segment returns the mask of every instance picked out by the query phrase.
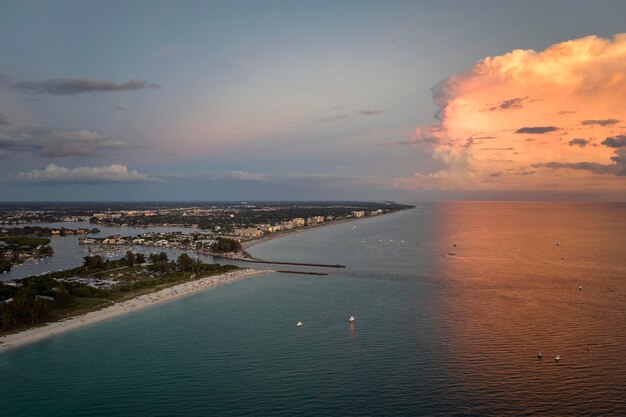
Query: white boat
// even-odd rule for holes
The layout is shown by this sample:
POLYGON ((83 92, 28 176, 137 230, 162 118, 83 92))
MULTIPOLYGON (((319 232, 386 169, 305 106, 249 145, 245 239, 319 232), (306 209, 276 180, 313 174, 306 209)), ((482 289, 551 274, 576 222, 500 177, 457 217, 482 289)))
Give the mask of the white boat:
POLYGON ((303 326, 303 323, 300 321, 299 320, 296 324, 297 327, 299 327, 303 326))
POLYGON ((555 361, 558 362, 560 359, 560 355, 556 355, 555 357, 555 361))
POLYGON ((355 317, 354 316, 350 316, 348 320, 350 322, 348 323, 353 323, 355 321, 355 317))
POLYGON ((540 351, 537 356, 539 358, 537 359, 542 359, 542 354, 540 351))

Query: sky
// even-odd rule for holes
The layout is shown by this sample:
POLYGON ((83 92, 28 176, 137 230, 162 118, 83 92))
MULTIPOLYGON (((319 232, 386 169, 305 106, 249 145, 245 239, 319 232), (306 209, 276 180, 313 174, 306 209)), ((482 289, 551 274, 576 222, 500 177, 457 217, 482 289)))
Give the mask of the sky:
POLYGON ((624 1, 286 1, 0 1, 0 201, 91 200, 375 200, 422 201, 459 200, 626 200, 626 33, 624 1))

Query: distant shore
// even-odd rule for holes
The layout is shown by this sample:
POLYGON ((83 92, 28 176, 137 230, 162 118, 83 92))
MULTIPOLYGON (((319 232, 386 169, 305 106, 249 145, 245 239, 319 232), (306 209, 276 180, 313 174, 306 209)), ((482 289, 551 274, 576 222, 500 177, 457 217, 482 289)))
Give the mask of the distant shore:
POLYGON ((49 323, 43 326, 29 329, 0 337, 0 352, 11 350, 29 344, 33 343, 70 331, 86 327, 90 325, 127 314, 135 311, 139 311, 155 305, 166 303, 208 289, 248 278, 252 276, 273 271, 260 269, 243 269, 186 282, 127 300, 118 302, 108 307, 70 318, 57 322, 49 323))
POLYGON ((246 241, 241 243, 243 251, 249 258, 254 258, 245 252, 245 251, 251 247, 264 242, 295 234, 332 226, 344 223, 355 222, 357 221, 390 215, 413 209, 416 208, 412 206, 387 213, 380 214, 375 216, 368 216, 356 218, 350 218, 338 220, 333 220, 312 226, 301 227, 274 233, 270 235, 266 235, 261 237, 246 241))

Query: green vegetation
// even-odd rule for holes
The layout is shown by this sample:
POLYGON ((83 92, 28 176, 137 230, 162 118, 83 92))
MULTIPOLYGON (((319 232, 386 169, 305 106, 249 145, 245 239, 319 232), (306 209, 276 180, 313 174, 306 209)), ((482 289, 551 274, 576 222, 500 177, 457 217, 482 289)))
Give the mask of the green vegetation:
POLYGON ((0 237, 0 272, 9 271, 13 265, 21 263, 25 259, 29 258, 51 256, 54 252, 51 246, 47 244, 51 241, 45 238, 22 236, 10 236, 8 237, 0 237))
POLYGON ((302 202, 298 203, 290 202, 255 202, 251 204, 226 202, 196 203, 172 203, 121 205, 107 203, 106 207, 99 207, 101 214, 112 214, 109 216, 91 217, 90 222, 95 224, 141 226, 173 225, 182 226, 197 226, 203 230, 211 230, 223 235, 232 233, 235 228, 250 227, 261 224, 277 224, 282 221, 300 217, 322 216, 340 219, 350 216, 352 211, 362 210, 369 213, 381 209, 384 213, 405 209, 411 206, 388 202, 348 202, 302 202), (137 211, 150 212, 150 215, 137 214, 137 211), (136 212, 129 214, 128 210, 136 212))
POLYGON ((29 235, 42 236, 51 236, 56 235, 63 236, 70 235, 93 234, 100 233, 100 230, 96 228, 87 229, 83 228, 75 229, 68 229, 63 227, 59 228, 55 228, 36 226, 26 226, 22 227, 14 227, 6 229, 4 233, 0 233, 0 235, 13 236, 25 236, 29 235))
POLYGON ((85 257, 83 265, 79 267, 26 278, 16 281, 16 285, 0 285, 0 334, 10 332, 80 314, 107 306, 113 302, 129 298, 190 280, 239 269, 233 265, 206 264, 183 253, 176 262, 169 261, 165 253, 150 255, 152 263, 145 265, 145 256, 128 251, 122 259, 106 260, 99 255, 85 257), (108 288, 96 288, 99 284, 108 288))
POLYGON ((215 252, 221 253, 232 252, 239 252, 242 248, 241 243, 238 241, 233 239, 220 237, 212 246, 211 244, 211 250, 215 252))
POLYGON ((20 247, 25 247, 29 249, 34 249, 38 246, 47 245, 50 243, 50 239, 42 238, 31 237, 19 236, 14 236, 10 237, 4 237, 0 238, 0 240, 4 241, 7 245, 14 245, 20 247))
POLYGON ((0 273, 11 270, 12 264, 10 261, 2 259, 0 259, 0 273))

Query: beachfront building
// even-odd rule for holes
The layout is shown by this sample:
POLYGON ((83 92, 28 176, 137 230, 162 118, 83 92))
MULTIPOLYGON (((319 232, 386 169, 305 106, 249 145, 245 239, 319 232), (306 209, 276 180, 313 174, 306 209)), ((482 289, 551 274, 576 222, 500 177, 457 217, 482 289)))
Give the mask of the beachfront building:
POLYGON ((357 218, 361 218, 365 216, 365 211, 352 211, 351 213, 352 217, 357 218))
POLYGON ((317 225, 324 222, 324 216, 310 216, 312 217, 308 217, 306 221, 306 224, 312 226, 317 225))
POLYGON ((261 230, 264 232, 270 233, 280 231, 282 227, 281 225, 273 225, 267 224, 263 224, 259 226, 260 230, 261 230))
POLYGON ((259 237, 263 235, 263 231, 258 228, 252 227, 248 227, 250 228, 236 228, 234 232, 235 236, 237 236, 246 238, 259 237))

